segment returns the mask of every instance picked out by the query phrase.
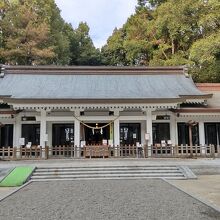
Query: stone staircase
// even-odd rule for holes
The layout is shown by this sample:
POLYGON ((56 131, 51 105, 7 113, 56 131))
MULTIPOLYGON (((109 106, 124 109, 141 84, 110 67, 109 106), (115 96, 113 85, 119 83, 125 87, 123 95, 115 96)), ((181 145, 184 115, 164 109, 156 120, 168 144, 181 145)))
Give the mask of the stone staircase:
POLYGON ((176 179, 192 179, 197 178, 188 167, 178 166, 106 166, 102 167, 98 166, 89 166, 87 167, 41 167, 37 168, 31 177, 31 181, 41 181, 64 180, 79 180, 102 179, 141 179, 153 178, 176 179))

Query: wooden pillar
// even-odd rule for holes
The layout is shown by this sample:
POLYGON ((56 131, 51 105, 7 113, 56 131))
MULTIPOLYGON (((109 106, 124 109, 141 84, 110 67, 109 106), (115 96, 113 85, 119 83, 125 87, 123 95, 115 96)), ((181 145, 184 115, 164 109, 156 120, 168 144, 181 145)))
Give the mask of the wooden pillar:
POLYGON ((190 150, 190 154, 191 158, 193 155, 193 151, 192 146, 193 148, 192 134, 192 125, 190 124, 188 124, 189 128, 189 140, 190 150))
POLYGON ((74 147, 75 145, 78 149, 80 146, 80 121, 76 118, 79 117, 80 116, 80 112, 79 110, 75 110, 74 113, 75 117, 76 117, 74 120, 74 147))
POLYGON ((173 116, 172 114, 170 117, 170 139, 172 143, 172 144, 174 147, 177 143, 177 136, 176 138, 177 130, 177 124, 175 118, 174 114, 173 116))
POLYGON ((146 122, 146 133, 150 134, 149 135, 149 140, 147 142, 148 146, 151 146, 153 141, 152 138, 152 111, 150 110, 149 109, 146 113, 147 117, 146 122))
POLYGON ((74 154, 75 157, 79 158, 81 157, 81 153, 80 138, 80 121, 76 120, 75 119, 74 126, 74 145, 76 148, 75 147, 76 152, 74 154))
MULTIPOLYGON (((117 156, 115 157, 120 156, 120 122, 118 117, 114 122, 114 147, 115 145, 114 155, 117 156)), ((120 111, 118 110, 114 110, 114 116, 119 117, 120 111)))
POLYGON ((46 110, 41 110, 40 123, 40 146, 43 148, 45 148, 46 138, 46 114, 47 114, 46 110))
POLYGON ((120 133, 120 129, 119 131, 120 127, 120 124, 119 119, 116 119, 114 122, 114 144, 115 146, 119 146, 120 144, 120 134, 119 136, 120 133))
POLYGON ((76 119, 75 118, 74 125, 74 145, 78 147, 80 147, 80 121, 76 119))
MULTIPOLYGON (((119 118, 117 118, 114 122, 114 146, 120 146, 120 123, 119 118)), ((114 110, 114 116, 117 117, 119 117, 120 111, 118 110, 114 110)))
POLYGON ((151 154, 151 148, 153 141, 152 125, 152 110, 147 110, 146 113, 147 118, 146 119, 146 133, 149 134, 149 140, 146 140, 148 148, 148 155, 150 158, 151 154))
MULTIPOLYGON (((52 128, 52 122, 48 122, 47 124, 47 128, 48 140, 47 145, 49 148, 47 149, 51 149, 53 147, 52 144, 53 129, 52 128)), ((48 155, 51 156, 52 156, 52 152, 53 154, 52 150, 49 150, 48 155)))
POLYGON ((20 147, 19 140, 21 137, 21 118, 20 114, 17 114, 15 118, 15 122, 14 126, 13 130, 14 128, 13 137, 13 146, 16 147, 20 147))
POLYGON ((199 141, 201 146, 205 146, 205 135, 204 122, 199 122, 199 141))
MULTIPOLYGON (((81 157, 80 138, 80 121, 76 118, 75 118, 74 123, 74 144, 75 148, 74 146, 75 151, 74 153, 74 157, 79 158, 81 157)), ((76 110, 78 111, 75 111, 75 117, 77 117, 81 116, 80 115, 80 111, 76 110)))
POLYGON ((16 151, 13 152, 17 155, 14 155, 15 158, 19 158, 21 157, 21 153, 20 150, 21 146, 19 142, 19 141, 21 137, 22 131, 21 133, 22 128, 21 121, 21 115, 19 114, 17 114, 15 118, 14 130, 13 135, 13 147, 16 147, 16 151))

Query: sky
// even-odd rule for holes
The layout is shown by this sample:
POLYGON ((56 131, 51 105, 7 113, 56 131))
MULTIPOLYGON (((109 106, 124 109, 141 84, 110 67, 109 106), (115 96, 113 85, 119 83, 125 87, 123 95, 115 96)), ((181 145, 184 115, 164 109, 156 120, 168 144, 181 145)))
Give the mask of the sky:
POLYGON ((115 27, 120 28, 126 21, 129 16, 135 12, 135 7, 138 0, 54 0, 61 11, 61 15, 66 22, 71 23, 75 29, 81 21, 85 22, 89 25, 90 29, 90 35, 92 39, 94 44, 97 48, 101 48, 105 44, 107 39, 112 33, 115 27))

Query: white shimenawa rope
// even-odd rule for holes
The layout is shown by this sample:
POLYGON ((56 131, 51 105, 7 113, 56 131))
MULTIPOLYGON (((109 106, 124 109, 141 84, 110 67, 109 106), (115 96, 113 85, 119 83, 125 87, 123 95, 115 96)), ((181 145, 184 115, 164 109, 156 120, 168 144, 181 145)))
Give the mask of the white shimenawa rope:
POLYGON ((119 118, 119 116, 105 125, 99 127, 97 126, 95 127, 88 125, 82 121, 80 120, 75 116, 73 117, 76 119, 82 124, 87 127, 91 129, 102 129, 108 126, 112 123, 119 118))

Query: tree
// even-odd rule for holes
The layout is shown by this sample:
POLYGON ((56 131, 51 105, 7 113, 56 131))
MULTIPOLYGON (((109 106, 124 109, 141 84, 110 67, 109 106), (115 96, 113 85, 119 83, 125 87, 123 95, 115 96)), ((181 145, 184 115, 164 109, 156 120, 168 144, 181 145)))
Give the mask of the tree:
POLYGON ((164 65, 182 65, 188 63, 188 51, 193 42, 201 37, 198 22, 199 14, 201 9, 200 8, 199 1, 194 1, 190 0, 182 1, 177 2, 173 0, 170 0, 158 6, 154 13, 154 19, 151 24, 152 28, 152 33, 159 42, 157 50, 155 50, 153 58, 151 63, 157 63, 157 60, 162 61, 164 65))
POLYGON ((189 59, 193 62, 192 71, 193 76, 196 81, 205 82, 220 82, 220 2, 217 0, 211 0, 203 3, 203 10, 200 16, 198 21, 200 28, 202 37, 198 40, 193 43, 190 49, 189 59))
POLYGON ((146 0, 137 0, 136 12, 140 11, 146 8, 147 4, 148 1, 146 0))
POLYGON ((126 56, 126 52, 123 44, 124 40, 124 34, 123 29, 115 29, 113 32, 112 36, 108 38, 107 43, 107 44, 103 46, 101 50, 102 56, 102 62, 106 65, 113 65, 118 66, 127 65, 126 56))
POLYGON ((152 7, 157 7, 166 2, 168 0, 149 0, 148 2, 151 6, 152 7))
MULTIPOLYGON (((50 28, 49 39, 49 46, 53 47, 55 53, 55 57, 52 60, 53 63, 60 65, 65 65, 69 64, 70 60, 70 41, 68 37, 68 32, 67 34, 68 29, 67 27, 68 25, 63 19, 60 14, 60 10, 59 9, 55 3, 54 0, 46 0, 48 1, 42 0, 35 0, 41 9, 40 11, 39 9, 40 15, 40 16, 45 18, 50 28)), ((73 29, 72 26, 71 29, 73 29)))
POLYGON ((87 24, 81 23, 75 31, 72 26, 64 21, 60 14, 60 10, 59 9, 53 0, 5 0, 0 3, 0 50, 0 60, 2 63, 21 64, 25 65, 36 64, 50 64, 65 65, 69 64, 74 65, 99 65, 101 60, 100 55, 100 51, 94 47, 93 43, 89 35, 89 28, 87 24))
POLYGON ((0 56, 4 58, 8 63, 15 64, 20 64, 27 65, 25 64, 44 63, 48 59, 54 58, 54 53, 52 47, 45 47, 48 41, 49 27, 46 22, 42 22, 35 10, 35 8, 28 5, 28 2, 18 1, 18 3, 9 3, 7 10, 4 15, 1 21, 2 33, 3 43, 0 52, 0 56))
MULTIPOLYGON (((1 50, 4 46, 3 33, 2 24, 1 26, 2 22, 2 21, 5 15, 5 11, 6 11, 9 5, 9 2, 5 0, 4 0, 0 2, 0 52, 1 50)), ((0 54, 0 63, 4 63, 5 61, 4 56, 3 58, 0 54)))
POLYGON ((70 42, 70 64, 73 65, 100 65, 101 59, 100 55, 100 51, 94 47, 93 43, 89 35, 89 28, 87 24, 88 23, 85 23, 81 22, 78 27, 78 28, 73 31, 69 36, 70 42))
POLYGON ((163 3, 164 3, 168 0, 137 0, 136 12, 137 11, 142 10, 144 8, 153 8, 157 7, 163 3))
POLYGON ((220 2, 217 0, 187 0, 183 1, 179 0, 138 0, 135 14, 129 18, 122 28, 115 30, 108 40, 106 45, 102 49, 102 55, 105 64, 118 65, 166 65, 188 65, 193 76, 196 81, 213 81, 220 82, 220 52, 219 48, 220 36, 220 2))
POLYGON ((148 65, 152 55, 153 44, 151 40, 151 36, 149 34, 149 26, 150 22, 152 19, 151 11, 149 9, 145 8, 130 17, 124 26, 125 34, 124 46, 126 51, 126 60, 128 61, 129 65, 148 65))
POLYGON ((152 43, 147 39, 149 38, 148 33, 148 28, 149 22, 152 18, 151 13, 147 8, 143 8, 130 17, 121 29, 115 29, 112 35, 108 40, 106 45, 102 49, 103 63, 107 65, 148 65, 149 61, 151 57, 152 49, 152 43))

